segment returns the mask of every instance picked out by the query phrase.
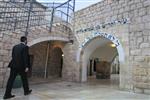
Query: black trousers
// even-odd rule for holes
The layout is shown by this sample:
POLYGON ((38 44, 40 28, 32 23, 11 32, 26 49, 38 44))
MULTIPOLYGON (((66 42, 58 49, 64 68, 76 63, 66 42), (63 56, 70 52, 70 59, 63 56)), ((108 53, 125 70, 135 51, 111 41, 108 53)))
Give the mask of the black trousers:
POLYGON ((25 93, 29 91, 29 87, 28 83, 27 74, 25 71, 26 70, 23 70, 11 69, 9 79, 8 79, 5 93, 5 96, 10 96, 11 94, 12 89, 14 81, 17 75, 20 75, 21 77, 22 82, 23 86, 24 92, 25 93))

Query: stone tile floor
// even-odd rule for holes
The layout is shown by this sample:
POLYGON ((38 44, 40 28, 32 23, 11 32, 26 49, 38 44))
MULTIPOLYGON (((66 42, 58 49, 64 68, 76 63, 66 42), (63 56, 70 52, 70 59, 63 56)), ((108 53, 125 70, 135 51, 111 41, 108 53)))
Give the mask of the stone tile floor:
MULTIPOLYGON (((132 92, 123 91, 119 90, 118 86, 116 81, 104 80, 100 80, 90 79, 90 81, 86 83, 77 83, 62 81, 60 80, 54 81, 47 83, 41 84, 31 85, 31 87, 33 90, 32 94, 28 96, 25 96, 24 97, 22 88, 18 89, 13 89, 13 94, 17 95, 16 96, 15 98, 9 100, 150 100, 150 95, 141 94, 137 94, 132 92)), ((2 98, 4 91, 4 89, 0 89, 0 100, 4 100, 2 98)))

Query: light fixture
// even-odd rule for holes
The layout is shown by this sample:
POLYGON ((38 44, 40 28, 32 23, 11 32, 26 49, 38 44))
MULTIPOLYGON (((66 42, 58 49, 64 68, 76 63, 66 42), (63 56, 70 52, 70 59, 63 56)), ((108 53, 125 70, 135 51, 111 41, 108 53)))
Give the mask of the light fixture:
POLYGON ((75 42, 73 40, 68 40, 70 41, 67 43, 72 44, 75 42))
POLYGON ((114 48, 117 46, 113 43, 109 45, 113 48, 114 48))
POLYGON ((64 54, 62 54, 62 57, 64 57, 64 54))

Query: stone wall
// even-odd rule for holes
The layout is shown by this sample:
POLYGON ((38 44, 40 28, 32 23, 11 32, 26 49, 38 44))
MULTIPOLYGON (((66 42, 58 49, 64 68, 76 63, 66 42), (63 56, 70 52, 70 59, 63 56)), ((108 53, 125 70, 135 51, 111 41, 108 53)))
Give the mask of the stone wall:
POLYGON ((62 53, 61 48, 55 49, 58 44, 62 46, 63 48, 63 43, 61 44, 57 43, 57 45, 52 43, 56 41, 52 41, 46 42, 48 41, 40 43, 39 43, 35 45, 30 47, 30 54, 33 55, 34 59, 33 58, 32 74, 33 77, 39 77, 44 78, 45 73, 46 61, 47 60, 48 60, 47 64, 47 77, 50 78, 58 77, 62 76, 60 74, 62 69, 61 68, 61 63, 62 53), (49 51, 48 48, 48 44, 49 46, 49 51), (48 51, 48 55, 47 57, 47 53, 48 51), (48 56, 48 59, 47 58, 48 56))
POLYGON ((148 91, 149 93, 150 85, 149 75, 150 63, 150 12, 150 1, 148 0, 105 0, 101 2, 100 2, 89 7, 81 10, 75 13, 76 17, 75 22, 76 35, 78 40, 80 44, 81 45, 86 37, 92 33, 99 31, 99 32, 103 32, 110 33, 117 37, 120 41, 123 47, 125 54, 125 62, 121 64, 120 75, 120 87, 124 89, 133 90, 147 93, 148 91), (120 24, 112 24, 108 22, 112 22, 115 20, 119 20, 124 18, 127 18, 128 21, 124 23, 120 24), (98 29, 88 31, 86 30, 80 30, 90 27, 98 25, 102 25, 102 27, 98 29), (107 25, 108 23, 112 25, 107 25))
MULTIPOLYGON (((0 87, 2 87, 2 85, 5 85, 9 74, 9 69, 7 69, 7 66, 11 58, 12 47, 20 42, 20 37, 25 35, 24 29, 19 29, 21 30, 15 30, 15 32, 11 31, 0 32, 0 87)), ((52 30, 50 33, 48 27, 44 25, 40 25, 42 26, 30 27, 28 30, 28 37, 27 35, 29 45, 32 46, 41 42, 53 40, 57 40, 62 41, 67 43, 69 40, 69 34, 73 33, 72 32, 70 29, 70 28, 65 27, 65 25, 54 25, 52 26, 52 30)), ((45 65, 43 61, 42 63, 42 60, 40 63, 45 65)), ((18 8, 17 10, 23 10, 18 8)), ((42 47, 45 47, 43 44, 42 47)), ((41 50, 37 50, 37 52, 39 51, 41 50)), ((10 10, 12 9, 7 9, 10 10)), ((35 48, 37 47, 32 47, 35 48)), ((42 52, 44 53, 43 50, 42 52)), ((1 5, 3 5, 2 3, 1 5)), ((44 61, 44 57, 43 60, 44 61)), ((42 64, 41 66, 43 66, 42 64)), ((67 55, 66 56, 67 58, 67 55)))
MULTIPOLYGON (((121 64, 120 69, 120 88, 124 89, 133 90, 136 92, 150 93, 150 35, 150 0, 105 0, 82 10, 75 13, 76 17, 75 22, 75 34, 76 38, 73 37, 75 43, 71 44, 67 43, 63 46, 62 50, 64 54, 64 61, 63 65, 62 76, 64 80, 75 81, 80 81, 81 75, 81 67, 82 61, 76 62, 79 47, 84 41, 86 37, 91 35, 91 33, 97 32, 103 32, 111 34, 118 38, 123 47, 125 54, 125 62, 121 64), (96 26, 96 30, 91 29, 92 26, 96 26), (79 31, 80 29, 84 29, 89 27, 89 29, 79 31), (101 26, 97 26, 98 25, 103 25, 101 26), (114 22, 116 23, 111 23, 114 22)), ((14 32, 5 32, 0 35, 0 86, 7 80, 8 76, 9 70, 7 70, 7 65, 11 58, 11 51, 13 46, 19 42, 20 37, 25 33, 18 30, 14 32)), ((51 34, 46 26, 42 26, 34 27, 29 29, 28 40, 30 45, 34 48, 32 52, 37 48, 32 45, 36 44, 46 49, 46 44, 40 45, 38 43, 51 40, 58 40, 68 42, 69 32, 70 34, 70 28, 67 33, 66 31, 62 31, 56 28, 67 28, 63 26, 61 27, 56 27, 54 24, 53 26, 51 34)), ((42 50, 36 50, 43 53, 44 55, 42 57, 46 54, 44 49, 42 50)), ((44 57, 41 62, 43 67, 44 61, 44 57)))
POLYGON ((64 67, 63 67, 62 76, 63 74, 63 79, 66 80, 77 82, 80 82, 81 81, 81 77, 80 66, 79 67, 80 63, 78 62, 77 61, 77 56, 78 50, 77 52, 79 45, 79 44, 76 38, 74 37, 72 37, 74 41, 72 42, 74 43, 69 43, 69 44, 64 46, 63 51, 64 55, 63 60, 63 66, 66 66, 64 67))
MULTIPOLYGON (((36 53, 38 53, 42 52, 44 54, 40 55, 38 56, 43 58, 41 58, 34 63, 38 63, 39 64, 35 64, 40 68, 45 66, 45 54, 47 46, 48 45, 40 44, 40 42, 49 41, 51 41, 58 40, 67 43, 69 39, 68 40, 68 35, 66 35, 66 33, 57 34, 57 32, 55 33, 49 33, 45 28, 39 27, 37 27, 30 31, 30 32, 28 36, 28 42, 31 44, 36 44, 39 46, 34 45, 31 48, 31 55, 33 51, 36 55, 36 53), (39 39, 44 37, 45 40, 41 40, 39 39), (41 48, 38 47, 42 46, 41 47, 41 48), (38 40, 36 41, 33 40, 38 40), (33 41, 33 43, 31 42, 33 41), (49 39, 51 40, 48 40, 49 39), (33 47, 33 50, 32 49, 33 47)), ((5 85, 9 74, 9 69, 8 71, 7 66, 10 60, 11 60, 11 56, 12 48, 14 45, 19 43, 20 41, 20 37, 24 35, 24 33, 12 33, 10 34, 4 33, 2 37, 0 39, 0 57, 0 86, 2 86, 4 79, 4 83, 5 85)), ((70 70, 74 69, 73 66, 69 66, 73 64, 70 63, 72 62, 69 62, 64 65, 65 70, 66 68, 70 69, 70 70), (65 68, 67 66, 69 67, 65 68)), ((72 57, 73 56, 69 57, 71 56, 66 53, 69 51, 63 50, 64 54, 66 51, 65 57, 70 60, 72 57)), ((71 51, 70 45, 66 44, 68 48, 67 50, 71 51)), ((67 81, 67 79, 70 80, 66 75, 67 74, 62 75, 64 76, 67 81)), ((73 75, 71 74, 70 78, 71 76, 74 79, 73 75)), ((65 72, 64 70, 64 73, 68 73, 69 72, 65 72)), ((78 80, 79 82, 79 77, 77 77, 78 80)), ((79 72, 75 72, 73 73, 77 73, 79 72)), ((71 55, 73 55, 72 53, 71 55)), ((72 79, 71 77, 71 81, 72 79)))
POLYGON ((45 42, 41 42, 43 43, 39 43, 30 47, 29 51, 30 55, 33 55, 33 59, 32 72, 32 77, 37 77, 42 78, 40 77, 44 78, 45 65, 47 50, 47 44, 49 43, 45 42))
POLYGON ((57 78, 61 77, 63 80, 74 81, 79 81, 79 68, 75 60, 76 60, 76 50, 74 46, 75 45, 70 44, 66 44, 65 42, 50 40, 52 41, 47 42, 43 42, 32 46, 30 48, 30 54, 33 55, 34 55, 33 66, 33 73, 32 75, 36 77, 44 77, 45 71, 46 58, 48 45, 49 42, 49 47, 47 69, 47 77, 51 79, 52 78, 57 78), (61 57, 63 61, 63 64, 61 61, 61 57), (64 56, 62 58, 62 53, 64 56), (63 66, 61 66, 61 62, 62 64, 63 66))

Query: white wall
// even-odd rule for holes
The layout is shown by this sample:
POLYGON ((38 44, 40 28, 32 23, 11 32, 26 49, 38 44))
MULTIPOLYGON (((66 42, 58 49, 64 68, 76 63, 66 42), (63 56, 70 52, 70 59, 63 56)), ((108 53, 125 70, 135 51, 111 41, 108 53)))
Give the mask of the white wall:
POLYGON ((90 57, 91 58, 99 58, 100 61, 106 61, 111 62, 113 59, 115 55, 116 57, 117 53, 117 49, 116 48, 112 48, 110 45, 110 43, 108 43, 104 45, 99 47, 94 51, 90 57))

